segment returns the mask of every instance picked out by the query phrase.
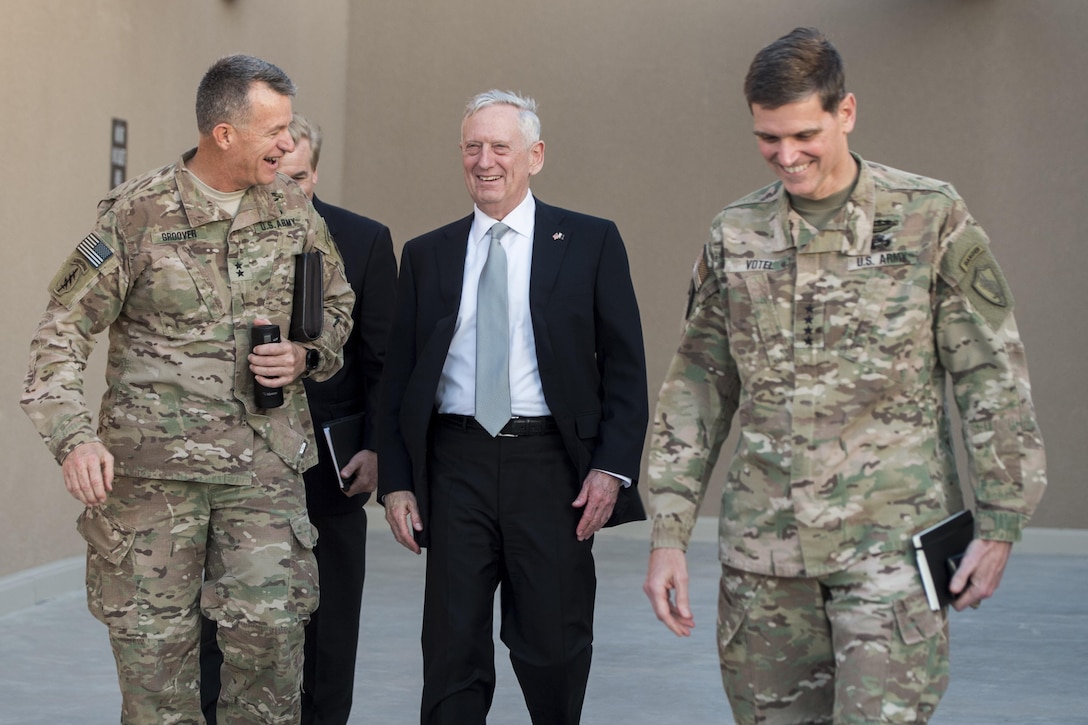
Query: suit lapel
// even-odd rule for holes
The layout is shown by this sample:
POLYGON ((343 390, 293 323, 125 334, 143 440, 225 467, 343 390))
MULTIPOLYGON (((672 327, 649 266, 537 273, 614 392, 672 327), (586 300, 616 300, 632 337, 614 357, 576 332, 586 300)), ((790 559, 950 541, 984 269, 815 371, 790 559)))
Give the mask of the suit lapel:
MULTIPOLYGON (((561 209, 537 201, 530 285, 530 307, 546 303, 555 284, 571 234, 565 223, 565 215, 561 209)), ((464 268, 468 237, 472 221, 471 215, 449 226, 443 239, 435 247, 435 262, 439 271, 440 293, 443 304, 451 306, 455 314, 459 305, 463 283, 464 268)))
POLYGON ((471 215, 447 227, 444 239, 436 247, 435 251, 438 273, 437 277, 441 282, 441 298, 444 305, 452 306, 453 313, 456 314, 460 301, 462 289, 468 235, 471 227, 472 217, 471 215))
POLYGON ((312 200, 315 209, 325 222, 331 236, 335 239, 338 231, 333 220, 326 210, 326 205, 318 199, 315 194, 312 200))
POLYGON ((565 215, 561 209, 537 201, 530 285, 530 307, 535 310, 538 305, 545 305, 557 280, 560 267, 570 241, 570 231, 565 224, 565 215))

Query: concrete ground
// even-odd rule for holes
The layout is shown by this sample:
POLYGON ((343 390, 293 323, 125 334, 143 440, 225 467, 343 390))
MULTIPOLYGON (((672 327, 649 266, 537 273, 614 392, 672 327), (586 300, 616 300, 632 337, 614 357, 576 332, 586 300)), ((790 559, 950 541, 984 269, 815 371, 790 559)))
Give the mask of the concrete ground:
MULTIPOLYGON (((1081 555, 1014 553, 999 593, 978 610, 952 614, 952 684, 932 722, 941 725, 992 725, 999 723, 1050 725, 1088 724, 1088 551, 1081 555)), ((689 638, 676 638, 656 620, 641 590, 648 550, 646 528, 633 524, 600 534, 595 545, 599 581, 593 665, 583 719, 585 725, 639 725, 733 723, 720 683, 714 638, 718 566, 713 535, 698 537, 688 554, 697 631, 689 638)), ((72 590, 0 617, 0 725, 89 725, 119 722, 120 699, 105 629, 88 614, 82 590, 72 590)), ((372 512, 366 589, 352 723, 394 725, 417 723, 421 680, 419 641, 424 561, 396 545, 378 512, 372 512)), ((501 725, 530 722, 503 646, 497 643, 498 686, 489 722, 501 725)))

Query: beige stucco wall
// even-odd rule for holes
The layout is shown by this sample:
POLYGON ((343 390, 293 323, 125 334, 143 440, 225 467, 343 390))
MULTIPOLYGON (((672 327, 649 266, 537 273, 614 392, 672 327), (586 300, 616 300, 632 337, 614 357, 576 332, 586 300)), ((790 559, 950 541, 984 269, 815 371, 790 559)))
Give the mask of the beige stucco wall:
MULTIPOLYGON (((1078 380, 1084 373, 1087 323, 1082 316, 1079 227, 1085 195, 1088 44, 1088 4, 1077 0, 762 0, 758 2, 715 0, 524 0, 504 3, 372 3, 353 11, 347 124, 352 132, 345 181, 346 202, 383 218, 398 243, 470 211, 456 149, 462 105, 473 93, 495 86, 521 91, 539 100, 546 148, 545 167, 532 186, 543 200, 615 219, 628 245, 645 329, 651 394, 654 398, 675 347, 692 263, 707 236, 710 220, 726 203, 774 180, 756 151, 741 85, 750 60, 762 46, 799 25, 816 25, 831 37, 846 60, 848 86, 859 98, 859 119, 851 147, 867 158, 954 183, 988 232, 1017 298, 1017 317, 1028 346, 1035 398, 1049 453, 1051 488, 1032 525, 1088 529, 1088 489, 1084 485, 1088 394, 1078 380)), ((721 474, 702 511, 717 513, 721 474)))
MULTIPOLYGON (((1019 324, 1029 347, 1036 402, 1048 445, 1051 486, 1033 525, 1088 529, 1088 495, 1080 475, 1088 466, 1088 393, 1080 382, 1086 349, 1076 225, 1084 200, 1088 93, 1081 77, 1088 66, 1088 5, 1078 0, 761 0, 557 0, 352 2, 348 0, 195 0, 181 4, 156 0, 0 0, 4 40, 0 47, 6 168, 0 211, 6 233, 0 287, 5 344, 0 354, 0 452, 7 464, 0 478, 0 576, 81 552, 73 522, 80 509, 63 488, 58 469, 17 406, 27 359, 27 343, 46 300, 45 286, 60 263, 91 226, 96 202, 107 190, 110 118, 129 121, 129 176, 172 161, 196 141, 193 95, 202 72, 217 56, 240 50, 281 64, 301 87, 296 106, 321 122, 327 135, 318 194, 389 224, 398 244, 469 211, 456 149, 461 106, 471 94, 496 85, 537 97, 547 144, 546 164, 533 189, 543 200, 615 219, 628 244, 646 335, 653 396, 675 344, 689 271, 713 215, 727 202, 772 180, 756 153, 740 88, 749 59, 761 46, 797 25, 816 24, 831 36, 846 58, 848 85, 859 97, 859 123, 851 144, 864 157, 952 181, 988 232, 1017 297, 1019 324)), ((95 359, 90 372, 92 396, 101 394, 101 359, 95 359)), ((716 511, 716 494, 710 494, 705 513, 716 511)))
MULTIPOLYGON (((0 81, 5 168, 0 214, 3 221, 5 259, 0 266, 0 306, 5 344, 0 352, 0 456, 5 463, 0 483, 0 576, 82 552, 82 546, 73 524, 81 506, 65 491, 59 468, 17 405, 27 364, 29 340, 46 302, 46 286, 61 263, 92 226, 97 202, 108 192, 111 118, 128 120, 128 172, 130 177, 171 162, 197 142, 194 109, 196 87, 205 70, 218 56, 242 51, 263 57, 282 66, 299 86, 298 106, 313 110, 333 140, 344 136, 349 0, 318 0, 304 4, 312 12, 300 15, 301 4, 284 0, 194 0, 188 3, 159 0, 0 0, 3 40, 0 44, 0 81)), ((332 153, 322 163, 322 184, 338 193, 343 160, 332 153)), ((92 361, 89 388, 95 403, 101 394, 105 341, 103 337, 92 361)))

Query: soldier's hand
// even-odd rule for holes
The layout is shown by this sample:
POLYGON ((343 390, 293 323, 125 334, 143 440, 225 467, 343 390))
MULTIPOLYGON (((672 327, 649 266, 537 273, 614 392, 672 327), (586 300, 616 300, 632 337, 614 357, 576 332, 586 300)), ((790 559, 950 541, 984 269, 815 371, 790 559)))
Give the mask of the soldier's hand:
POLYGON ((585 541, 601 529, 610 517, 617 499, 619 489, 622 484, 619 478, 595 469, 589 472, 576 499, 571 503, 574 508, 584 507, 583 514, 576 529, 576 536, 579 541, 585 541))
POLYGON ((976 607, 985 599, 990 597, 996 592, 1011 553, 1012 542, 975 539, 969 545, 961 562, 949 584, 950 591, 957 596, 952 603, 954 609, 959 612, 968 607, 976 607))
POLYGON ((648 573, 643 588, 650 601, 657 618, 678 636, 689 636, 695 624, 689 604, 689 584, 685 551, 674 548, 658 548, 651 551, 648 568, 648 573))
POLYGON ((96 441, 78 445, 68 453, 62 463, 62 471, 66 487, 71 495, 86 506, 96 506, 105 502, 111 489, 114 472, 114 458, 102 443, 96 441))
POLYGON ((342 492, 349 497, 362 493, 373 492, 377 486, 377 456, 375 452, 365 449, 356 453, 340 472, 341 477, 351 481, 350 487, 342 492))
POLYGON ((420 554, 421 550, 414 538, 414 532, 422 531, 423 527, 419 513, 416 499, 413 493, 408 491, 395 491, 384 496, 385 517, 390 526, 396 540, 414 553, 420 554))
MULTIPOLYGON (((291 341, 281 340, 280 342, 257 345, 247 358, 251 372, 255 375, 258 383, 270 388, 281 388, 297 379, 305 370, 306 366, 305 362, 306 352, 304 347, 291 341)), ((261 318, 254 321, 255 325, 272 324, 266 319, 261 318)))

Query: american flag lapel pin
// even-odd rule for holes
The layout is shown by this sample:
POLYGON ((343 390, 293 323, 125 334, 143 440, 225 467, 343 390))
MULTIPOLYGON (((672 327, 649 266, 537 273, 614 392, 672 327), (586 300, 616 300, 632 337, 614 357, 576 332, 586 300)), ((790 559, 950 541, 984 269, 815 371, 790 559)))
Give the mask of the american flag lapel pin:
POLYGON ((560 241, 565 239, 565 235, 561 232, 557 232, 551 237, 556 241, 560 241))

